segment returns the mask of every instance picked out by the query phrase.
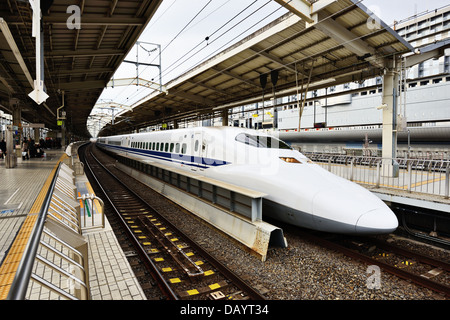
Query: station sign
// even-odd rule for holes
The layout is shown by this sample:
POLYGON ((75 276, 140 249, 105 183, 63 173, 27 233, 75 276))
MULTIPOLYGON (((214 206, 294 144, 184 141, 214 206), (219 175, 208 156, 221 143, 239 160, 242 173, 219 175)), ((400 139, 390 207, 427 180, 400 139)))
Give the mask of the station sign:
POLYGON ((45 128, 45 125, 42 123, 26 123, 21 126, 24 128, 45 128))

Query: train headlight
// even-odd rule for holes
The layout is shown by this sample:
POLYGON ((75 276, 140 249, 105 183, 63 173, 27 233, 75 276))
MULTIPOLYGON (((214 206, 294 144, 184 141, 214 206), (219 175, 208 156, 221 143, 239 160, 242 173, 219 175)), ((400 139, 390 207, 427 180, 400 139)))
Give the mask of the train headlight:
POLYGON ((290 157, 280 157, 280 159, 288 163, 301 163, 301 162, 294 158, 290 157))

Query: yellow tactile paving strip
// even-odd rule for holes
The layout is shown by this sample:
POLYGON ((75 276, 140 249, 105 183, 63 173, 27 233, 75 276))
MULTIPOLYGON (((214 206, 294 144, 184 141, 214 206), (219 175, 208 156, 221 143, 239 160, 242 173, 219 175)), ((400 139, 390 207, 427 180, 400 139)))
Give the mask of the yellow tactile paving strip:
POLYGON ((68 157, 65 153, 55 166, 42 188, 29 212, 27 217, 22 226, 7 255, 4 260, 3 264, 0 267, 0 300, 4 300, 7 298, 11 285, 13 281, 22 257, 38 217, 38 215, 43 204, 44 200, 52 181, 54 175, 60 162, 68 157))

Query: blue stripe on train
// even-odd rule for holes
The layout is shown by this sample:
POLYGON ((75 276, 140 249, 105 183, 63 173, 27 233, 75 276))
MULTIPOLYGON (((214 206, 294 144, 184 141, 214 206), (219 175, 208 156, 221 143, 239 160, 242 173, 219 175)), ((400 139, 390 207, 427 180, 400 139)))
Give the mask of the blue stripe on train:
POLYGON ((208 158, 172 153, 147 150, 132 148, 106 144, 99 144, 105 146, 105 147, 114 149, 139 155, 162 160, 174 162, 187 165, 201 168, 205 168, 231 164, 223 160, 208 158))

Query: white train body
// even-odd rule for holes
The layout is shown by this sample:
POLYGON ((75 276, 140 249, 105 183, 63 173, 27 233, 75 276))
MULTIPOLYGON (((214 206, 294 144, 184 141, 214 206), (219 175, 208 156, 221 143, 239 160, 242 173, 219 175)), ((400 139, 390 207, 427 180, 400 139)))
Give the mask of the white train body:
POLYGON ((392 233, 399 225, 394 213, 377 197, 361 186, 332 174, 313 163, 301 153, 292 149, 283 142, 270 135, 249 129, 229 127, 200 127, 156 132, 113 136, 97 139, 97 145, 117 154, 146 162, 157 162, 190 171, 219 180, 262 192, 268 195, 263 200, 263 215, 305 228, 336 233, 355 234, 373 234, 392 233))

